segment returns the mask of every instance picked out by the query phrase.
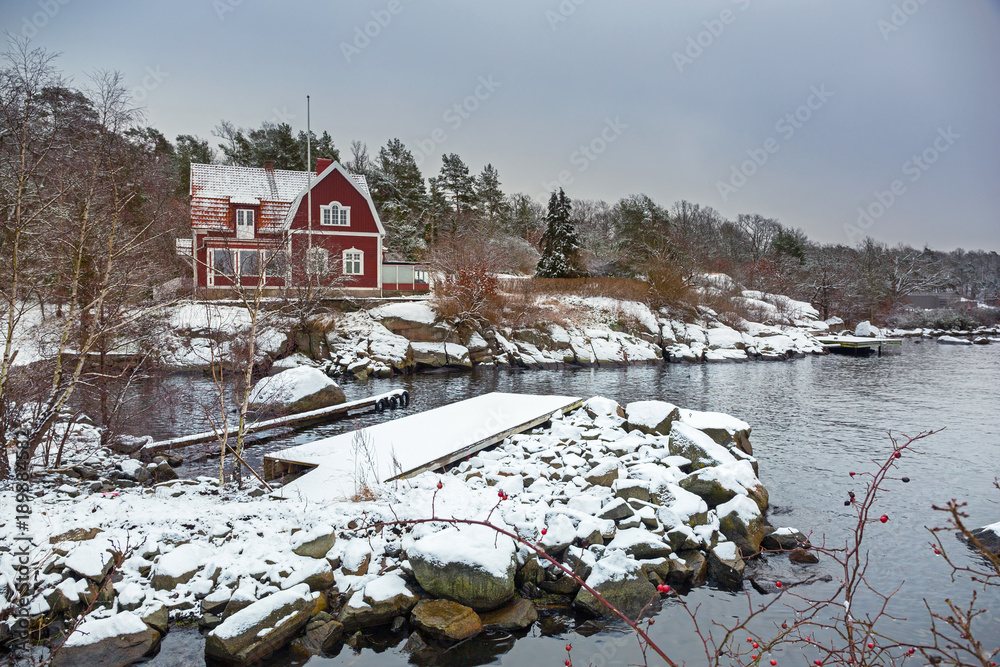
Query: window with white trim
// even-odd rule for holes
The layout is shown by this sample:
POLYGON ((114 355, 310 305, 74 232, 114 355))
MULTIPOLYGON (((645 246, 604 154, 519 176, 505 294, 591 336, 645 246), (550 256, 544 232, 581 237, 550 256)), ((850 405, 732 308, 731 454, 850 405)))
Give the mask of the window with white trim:
POLYGON ((355 276, 360 276, 364 274, 364 252, 355 248, 351 248, 343 252, 343 271, 344 275, 355 276))
POLYGON ((212 269, 214 274, 220 276, 234 276, 236 264, 236 255, 235 251, 227 249, 212 249, 212 269))
POLYGON ((350 207, 343 206, 337 202, 333 202, 326 206, 321 206, 321 224, 325 226, 350 226, 350 207))
POLYGON ((321 276, 329 273, 329 253, 326 248, 318 247, 313 247, 306 250, 306 271, 309 276, 321 276))

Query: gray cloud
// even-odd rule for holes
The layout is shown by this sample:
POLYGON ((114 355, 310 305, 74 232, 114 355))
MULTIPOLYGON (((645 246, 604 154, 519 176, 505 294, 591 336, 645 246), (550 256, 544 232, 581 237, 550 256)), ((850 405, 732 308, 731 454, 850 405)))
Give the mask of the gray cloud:
POLYGON ((207 136, 222 118, 247 126, 281 117, 300 129, 305 123, 305 94, 313 96, 313 127, 330 130, 341 149, 357 138, 375 148, 396 135, 416 151, 429 146, 425 175, 438 170, 441 152, 457 152, 477 171, 488 161, 499 168, 505 188, 537 195, 568 171, 570 197, 613 199, 643 191, 664 204, 683 198, 714 206, 728 216, 756 210, 828 242, 850 242, 846 229, 898 179, 907 186, 865 232, 887 242, 1000 249, 998 168, 1000 100, 1000 8, 995 0, 878 0, 801 1, 506 0, 502 3, 400 0, 265 3, 258 0, 183 0, 149 3, 12 0, 0 8, 0 23, 15 33, 35 27, 35 43, 63 53, 60 64, 78 80, 95 68, 121 69, 140 88, 150 69, 170 73, 144 96, 150 123, 171 137, 183 132, 207 136), (961 136, 912 182, 905 165, 933 145, 941 127, 961 136), (790 134, 777 123, 808 103, 814 86, 834 93, 790 134), (768 158, 724 202, 719 185, 762 149, 768 158), (600 135, 615 118, 626 127, 610 142, 600 135), (481 100, 481 77, 500 83, 481 100), (779 144, 773 153, 763 147, 770 138, 779 144))

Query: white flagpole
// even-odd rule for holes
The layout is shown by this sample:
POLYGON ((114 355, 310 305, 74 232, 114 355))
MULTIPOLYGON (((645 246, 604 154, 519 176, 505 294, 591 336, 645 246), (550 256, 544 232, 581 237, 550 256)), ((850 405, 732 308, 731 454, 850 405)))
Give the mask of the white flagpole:
POLYGON ((312 248, 311 186, 312 161, 311 158, 311 123, 310 96, 307 95, 307 208, 308 230, 308 249, 312 248))

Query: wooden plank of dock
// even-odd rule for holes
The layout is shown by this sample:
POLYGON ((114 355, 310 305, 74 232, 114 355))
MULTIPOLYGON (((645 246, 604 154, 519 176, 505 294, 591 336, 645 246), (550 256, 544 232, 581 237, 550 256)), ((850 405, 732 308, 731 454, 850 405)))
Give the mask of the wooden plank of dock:
MULTIPOLYGON (((323 408, 250 423, 245 426, 245 433, 250 434, 276 428, 325 421, 331 421, 364 411, 377 408, 380 399, 388 402, 394 398, 399 401, 405 390, 400 389, 382 394, 323 408)), ((163 452, 181 448, 196 444, 218 440, 222 436, 222 432, 210 431, 150 443, 139 450, 142 457, 151 457, 163 452)), ((238 427, 230 427, 227 436, 237 435, 238 427)))
POLYGON ((579 397, 518 394, 494 392, 427 411, 269 454, 264 459, 265 476, 270 479, 311 469, 308 473, 286 485, 277 492, 280 496, 307 499, 314 502, 345 500, 359 492, 359 479, 370 481, 370 485, 377 485, 447 466, 511 436, 547 422, 554 413, 571 411, 583 403, 579 397))

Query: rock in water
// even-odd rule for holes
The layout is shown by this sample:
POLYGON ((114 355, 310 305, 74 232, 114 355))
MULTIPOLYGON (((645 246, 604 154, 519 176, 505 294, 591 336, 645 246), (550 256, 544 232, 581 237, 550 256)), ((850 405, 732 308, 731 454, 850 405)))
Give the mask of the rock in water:
POLYGON ((421 600, 414 608, 411 617, 414 625, 422 631, 435 638, 451 641, 460 641, 476 635, 483 631, 483 625, 480 618, 471 608, 449 600, 421 600))
POLYGON ((745 568, 745 563, 741 557, 737 548, 733 542, 720 542, 716 547, 708 552, 709 575, 717 581, 720 586, 727 588, 736 588, 740 586, 745 568))
POLYGON ((418 602, 418 596, 408 589, 403 579, 395 573, 389 573, 368 583, 363 590, 355 592, 341 611, 338 620, 349 632, 359 628, 381 625, 391 622, 396 617, 407 614, 418 602))
MULTIPOLYGON (((655 586, 648 581, 639 562, 627 556, 622 550, 611 550, 607 555, 596 563, 586 583, 600 594, 611 604, 628 616, 633 617, 657 594, 655 586)), ((596 616, 608 616, 614 614, 586 589, 581 588, 574 601, 574 606, 581 608, 596 616)))
POLYGON ((971 531, 972 535, 988 550, 994 554, 1000 554, 1000 522, 971 531))
POLYGON ((529 600, 519 598, 510 604, 494 611, 485 613, 481 616, 482 623, 485 628, 491 630, 516 631, 528 628, 537 621, 538 615, 535 605, 529 600))
POLYGON ((756 553, 760 551, 762 541, 769 527, 755 502, 747 496, 737 495, 731 500, 716 508, 720 523, 720 532, 728 539, 735 543, 742 553, 748 555, 756 553))
POLYGON ((205 648, 206 656, 228 665, 246 666, 281 648, 305 626, 315 608, 314 594, 310 594, 308 585, 301 584, 290 589, 272 594, 233 614, 207 635, 205 648))
POLYGON ((346 397, 342 389, 331 379, 318 369, 307 366, 299 366, 262 379, 253 387, 250 396, 250 409, 272 413, 295 413, 319 409, 345 402, 346 397))
POLYGON ((55 654, 52 661, 53 667, 72 667, 83 665, 90 667, 125 667, 138 661, 156 647, 160 640, 160 634, 148 626, 137 616, 130 612, 123 612, 108 618, 84 621, 55 654))
POLYGON ((513 598, 515 592, 514 581, 516 569, 515 548, 512 540, 483 526, 463 526, 462 530, 450 527, 417 540, 408 539, 405 550, 418 583, 431 595, 455 601, 468 606, 477 611, 489 611, 502 606, 513 598))

